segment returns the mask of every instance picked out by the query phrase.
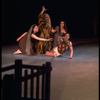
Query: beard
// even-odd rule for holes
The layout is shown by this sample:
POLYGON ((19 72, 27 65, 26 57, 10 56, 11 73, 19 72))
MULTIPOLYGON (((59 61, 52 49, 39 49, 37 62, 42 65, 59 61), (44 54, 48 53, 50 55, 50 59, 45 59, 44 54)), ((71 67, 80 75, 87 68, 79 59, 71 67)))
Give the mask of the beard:
POLYGON ((50 28, 51 28, 51 24, 50 24, 49 20, 45 20, 45 24, 50 28))
POLYGON ((49 19, 46 19, 45 22, 47 24, 49 24, 49 19))

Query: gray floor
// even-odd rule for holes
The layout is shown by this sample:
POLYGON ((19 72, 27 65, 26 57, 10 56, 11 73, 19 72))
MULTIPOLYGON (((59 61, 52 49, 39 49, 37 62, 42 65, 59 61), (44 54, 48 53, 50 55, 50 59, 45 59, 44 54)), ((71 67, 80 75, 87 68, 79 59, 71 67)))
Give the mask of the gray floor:
MULTIPOLYGON (((14 64, 15 59, 21 59, 23 60, 23 64, 38 65, 46 64, 44 63, 47 61, 51 62, 53 70, 52 69, 51 76, 51 100, 98 100, 99 98, 98 92, 99 90, 99 68, 99 47, 97 39, 73 39, 73 43, 74 51, 73 59, 67 59, 67 58, 69 55, 69 50, 61 57, 56 57, 58 58, 52 57, 48 57, 42 54, 40 55, 32 56, 28 56, 20 54, 16 55, 13 55, 13 52, 17 50, 17 46, 16 44, 14 45, 3 46, 2 49, 2 67, 6 67, 6 66, 14 64)), ((8 73, 13 73, 13 71, 9 71, 11 72, 5 72, 8 73)), ((3 75, 6 73, 3 73, 2 76, 3 78, 3 75)))

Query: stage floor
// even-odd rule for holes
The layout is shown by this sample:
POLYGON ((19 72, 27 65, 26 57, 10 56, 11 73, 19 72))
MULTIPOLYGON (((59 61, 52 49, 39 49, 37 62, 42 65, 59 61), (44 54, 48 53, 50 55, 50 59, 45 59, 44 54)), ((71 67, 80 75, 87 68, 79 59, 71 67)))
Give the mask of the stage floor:
MULTIPOLYGON (((69 55, 69 50, 64 54, 60 57, 50 57, 46 56, 43 54, 41 54, 33 56, 29 56, 20 54, 14 55, 13 52, 17 50, 18 47, 17 44, 2 46, 2 68, 3 68, 9 65, 13 65, 15 60, 18 59, 22 59, 23 63, 24 64, 37 65, 41 65, 46 63, 44 62, 51 62, 52 67, 51 78, 51 100, 98 100, 99 98, 99 94, 98 96, 99 90, 99 51, 99 44, 97 39, 81 39, 79 40, 73 40, 73 46, 74 52, 73 59, 67 59, 67 58, 69 55)), ((2 78, 5 73, 11 74, 9 73, 13 73, 13 71, 9 71, 2 74, 2 78)))

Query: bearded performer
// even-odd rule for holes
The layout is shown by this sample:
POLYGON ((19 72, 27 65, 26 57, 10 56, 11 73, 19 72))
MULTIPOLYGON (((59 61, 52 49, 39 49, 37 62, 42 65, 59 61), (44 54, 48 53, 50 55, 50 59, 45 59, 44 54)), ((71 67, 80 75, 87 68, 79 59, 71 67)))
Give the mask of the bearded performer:
MULTIPOLYGON (((51 23, 50 17, 49 14, 45 13, 44 13, 47 9, 46 10, 44 6, 43 5, 42 10, 39 15, 38 18, 38 25, 39 31, 38 36, 41 38, 48 39, 52 37, 53 33, 55 33, 55 30, 52 28, 51 23)), ((52 44, 51 42, 43 41, 39 41, 36 45, 35 47, 36 49, 37 54, 43 54, 47 51, 50 51, 52 47, 51 43, 52 44)))

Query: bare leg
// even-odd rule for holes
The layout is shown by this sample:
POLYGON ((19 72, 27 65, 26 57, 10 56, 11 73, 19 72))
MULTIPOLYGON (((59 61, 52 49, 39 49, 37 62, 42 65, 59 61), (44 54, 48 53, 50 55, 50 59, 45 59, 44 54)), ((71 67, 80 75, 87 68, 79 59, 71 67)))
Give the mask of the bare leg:
POLYGON ((52 52, 46 51, 46 54, 44 55, 49 56, 54 56, 54 52, 52 52))
POLYGON ((13 53, 13 54, 17 54, 22 53, 19 49, 18 50, 13 53))
POLYGON ((61 55, 58 51, 58 47, 54 47, 56 48, 53 48, 53 50, 55 53, 55 57, 61 56, 61 55))

